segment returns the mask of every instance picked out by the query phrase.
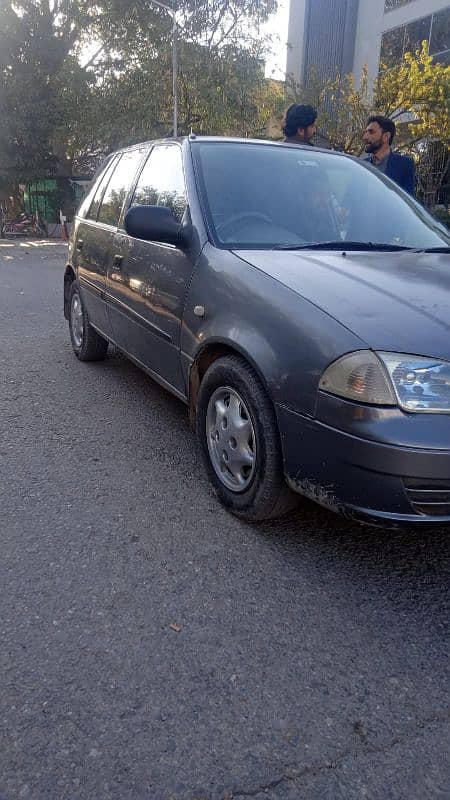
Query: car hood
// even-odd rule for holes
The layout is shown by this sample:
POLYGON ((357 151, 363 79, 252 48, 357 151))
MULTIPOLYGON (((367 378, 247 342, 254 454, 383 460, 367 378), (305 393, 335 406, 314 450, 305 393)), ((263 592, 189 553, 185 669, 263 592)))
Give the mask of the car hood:
POLYGON ((413 253, 405 251, 391 253, 377 252, 342 252, 282 251, 242 251, 234 251, 239 257, 283 284, 323 310, 349 329, 373 349, 402 352, 450 359, 450 256, 446 254, 413 253))

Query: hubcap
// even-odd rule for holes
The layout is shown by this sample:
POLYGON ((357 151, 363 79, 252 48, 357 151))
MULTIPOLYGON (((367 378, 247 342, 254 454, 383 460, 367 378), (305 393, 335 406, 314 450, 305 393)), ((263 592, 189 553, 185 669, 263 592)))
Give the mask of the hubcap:
POLYGON ((73 337, 76 347, 81 347, 83 342, 84 328, 83 312, 79 295, 76 292, 73 296, 71 306, 71 328, 73 337))
POLYGON ((227 387, 221 387, 212 394, 208 404, 206 422, 206 429, 208 448, 212 465, 221 482, 230 490, 236 492, 242 492, 246 490, 253 479, 256 463, 256 440, 253 426, 249 412, 243 400, 235 390, 227 387))

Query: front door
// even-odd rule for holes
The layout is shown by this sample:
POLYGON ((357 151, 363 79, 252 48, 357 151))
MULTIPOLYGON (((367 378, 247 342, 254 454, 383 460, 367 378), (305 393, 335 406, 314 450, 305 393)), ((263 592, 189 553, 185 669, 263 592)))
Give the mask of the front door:
MULTIPOLYGON (((113 253, 107 280, 107 301, 115 339, 120 346, 121 342, 130 355, 180 393, 185 395, 186 389, 181 369, 180 352, 181 323, 187 286, 192 272, 195 254, 185 252, 174 246, 157 242, 149 242, 131 238, 122 229, 117 231, 113 245, 113 253)), ((164 144, 153 147, 139 177, 131 201, 131 205, 156 205, 170 207, 180 223, 186 211, 186 197, 181 148, 176 144, 164 144)))

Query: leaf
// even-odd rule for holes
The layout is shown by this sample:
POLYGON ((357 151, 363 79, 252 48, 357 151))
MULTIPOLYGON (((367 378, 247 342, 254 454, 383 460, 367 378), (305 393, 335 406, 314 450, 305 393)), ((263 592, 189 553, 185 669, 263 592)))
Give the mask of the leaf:
POLYGON ((176 623, 172 623, 168 626, 174 631, 177 632, 177 633, 181 631, 181 626, 176 623))

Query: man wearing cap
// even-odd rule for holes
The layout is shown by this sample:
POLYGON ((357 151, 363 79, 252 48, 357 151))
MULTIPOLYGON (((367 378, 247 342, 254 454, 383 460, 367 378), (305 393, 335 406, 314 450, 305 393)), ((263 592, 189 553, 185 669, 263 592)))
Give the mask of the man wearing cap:
POLYGON ((283 131, 285 138, 285 142, 291 144, 298 144, 313 145, 313 138, 317 132, 317 128, 315 123, 317 118, 317 110, 311 105, 293 104, 287 109, 283 131))

